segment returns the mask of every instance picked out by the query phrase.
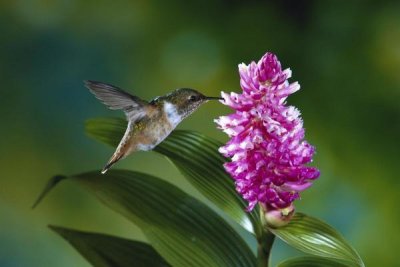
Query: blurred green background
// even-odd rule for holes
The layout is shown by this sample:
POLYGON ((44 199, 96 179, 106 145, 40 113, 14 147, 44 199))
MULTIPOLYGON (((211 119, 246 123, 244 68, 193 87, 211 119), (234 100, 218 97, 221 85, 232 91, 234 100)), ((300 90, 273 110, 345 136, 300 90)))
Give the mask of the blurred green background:
MULTIPOLYGON (((72 184, 66 182, 58 188, 34 211, 29 208, 49 177, 57 173, 70 174, 101 168, 114 150, 84 136, 83 126, 85 119, 102 116, 123 116, 121 112, 109 111, 83 87, 82 80, 89 79, 112 83, 148 100, 178 87, 196 88, 208 95, 217 95, 221 91, 240 91, 237 64, 257 60, 267 51, 276 52, 284 68, 289 67, 294 71, 292 81, 299 81, 303 89, 287 100, 300 109, 305 123, 307 140, 317 147, 314 165, 321 169, 322 176, 296 203, 297 210, 322 218, 340 230, 361 254, 367 266, 399 266, 398 251, 400 244, 400 215, 398 205, 400 185, 398 177, 400 118, 400 4, 395 1, 205 1, 150 0, 128 1, 18 0, 0 2, 1 137, 0 218, 0 266, 90 266, 79 254, 63 240, 48 229, 47 223, 145 240, 139 229, 72 184)), ((166 160, 153 152, 136 154, 119 163, 118 167, 138 170, 160 176, 203 199, 166 160)), ((214 127, 213 119, 230 111, 219 103, 209 103, 181 124, 178 128, 196 130, 226 142, 227 137, 214 127)), ((296 252, 278 241, 272 255, 274 263, 296 252)))

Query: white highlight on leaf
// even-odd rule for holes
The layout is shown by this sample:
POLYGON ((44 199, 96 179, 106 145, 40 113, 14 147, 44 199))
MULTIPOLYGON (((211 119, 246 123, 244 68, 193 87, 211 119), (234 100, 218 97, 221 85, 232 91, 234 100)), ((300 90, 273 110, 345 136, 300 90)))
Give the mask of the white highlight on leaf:
POLYGON ((303 236, 300 238, 310 243, 314 243, 312 244, 327 246, 333 249, 336 249, 336 247, 332 240, 327 237, 326 236, 315 233, 314 232, 313 236, 303 236))
POLYGON ((254 228, 252 223, 248 217, 243 217, 242 221, 240 223, 244 228, 245 229, 251 233, 255 233, 254 228))

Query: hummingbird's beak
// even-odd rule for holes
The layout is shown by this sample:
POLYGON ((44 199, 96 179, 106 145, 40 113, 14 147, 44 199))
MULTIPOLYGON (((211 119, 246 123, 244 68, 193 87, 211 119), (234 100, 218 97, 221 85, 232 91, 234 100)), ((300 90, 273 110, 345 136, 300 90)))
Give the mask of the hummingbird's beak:
POLYGON ((221 97, 206 97, 206 100, 225 100, 221 97))

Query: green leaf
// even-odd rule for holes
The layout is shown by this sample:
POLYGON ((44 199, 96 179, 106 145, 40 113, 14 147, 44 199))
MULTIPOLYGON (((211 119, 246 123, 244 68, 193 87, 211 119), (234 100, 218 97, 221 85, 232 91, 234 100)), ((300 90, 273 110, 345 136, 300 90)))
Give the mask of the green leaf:
POLYGON ((55 226, 48 226, 66 240, 89 262, 94 266, 99 267, 146 267, 150 266, 159 267, 171 266, 149 245, 142 242, 134 241, 103 234, 84 232, 66 228, 55 226))
POLYGON ((352 265, 344 264, 340 262, 324 258, 308 256, 304 257, 299 257, 287 260, 284 261, 278 264, 277 267, 343 267, 358 266, 356 265, 352 265))
MULTIPOLYGON (((255 266, 255 258, 244 240, 220 216, 207 206, 176 187, 156 177, 133 171, 110 170, 105 176, 96 171, 73 176, 69 179, 76 181, 105 204, 114 210, 120 213, 139 226, 156 251, 173 266, 255 266)), ((50 183, 54 187, 57 183, 50 183)), ((57 179, 61 181, 66 179, 57 179)))
MULTIPOLYGON (((179 170, 189 182, 193 185, 205 196, 247 230, 252 233, 257 232, 257 237, 260 233, 260 229, 258 209, 254 209, 254 211, 249 213, 245 211, 247 205, 245 202, 235 190, 235 186, 233 180, 225 171, 223 167, 225 160, 218 152, 218 148, 223 145, 221 143, 196 132, 188 131, 176 130, 164 141, 153 150, 166 156, 179 170)), ((124 133, 126 126, 126 121, 122 119, 111 118, 89 119, 86 124, 86 131, 88 135, 100 141, 113 146, 117 146, 124 133)))
POLYGON ((155 148, 155 151, 164 155, 175 165, 188 181, 217 206, 234 219, 234 220, 251 233, 255 233, 260 228, 257 209, 249 213, 245 211, 247 204, 236 191, 234 181, 226 172, 223 167, 225 160, 218 152, 218 148, 222 146, 222 144, 199 133, 188 131, 176 130, 165 141, 155 148))
POLYGON ((97 118, 93 119, 86 120, 85 126, 85 130, 88 135, 89 136, 99 141, 112 146, 117 147, 119 143, 123 136, 127 126, 127 123, 125 119, 117 118, 97 118))
POLYGON ((345 262, 349 265, 354 266, 364 266, 364 265, 360 257, 357 253, 336 230, 321 220, 311 217, 301 213, 296 213, 291 220, 289 224, 277 229, 267 229, 290 245, 306 253, 317 256, 339 260, 345 262))

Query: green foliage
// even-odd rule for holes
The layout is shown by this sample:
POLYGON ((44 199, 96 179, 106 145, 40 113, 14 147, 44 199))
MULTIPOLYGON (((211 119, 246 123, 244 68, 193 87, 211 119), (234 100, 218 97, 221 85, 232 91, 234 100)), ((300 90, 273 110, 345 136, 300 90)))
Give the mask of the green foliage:
POLYGON ((283 261, 283 262, 279 263, 277 267, 345 267, 354 266, 352 265, 343 264, 343 263, 328 259, 316 257, 308 256, 304 256, 306 257, 299 257, 283 261))
POLYGON ((93 266, 100 267, 118 266, 119 267, 146 267, 150 266, 155 267, 165 267, 170 266, 151 246, 145 243, 125 239, 103 234, 83 232, 56 226, 49 226, 50 228, 61 236, 66 240, 90 262, 93 266))
MULTIPOLYGON (((156 251, 173 266, 254 266, 255 262, 254 256, 247 245, 231 227, 221 217, 208 207, 171 184, 152 176, 137 172, 118 170, 111 170, 104 176, 98 171, 71 176, 69 179, 77 182, 110 208, 120 213, 139 226, 156 251)), ((49 182, 54 187, 57 182, 49 182)), ((54 177, 58 181, 65 180, 54 177)))
MULTIPOLYGON (((102 203, 121 214, 140 227, 151 245, 98 234, 88 234, 73 230, 56 227, 51 227, 66 239, 85 257, 95 266, 141 266, 134 261, 139 261, 138 254, 145 250, 147 255, 156 255, 152 257, 143 256, 140 260, 143 264, 152 258, 157 264, 168 264, 175 266, 256 266, 256 260, 250 249, 237 232, 212 209, 171 184, 154 176, 138 172, 123 170, 112 170, 103 176, 99 171, 89 172, 68 177, 56 176, 50 180, 35 204, 39 203, 45 195, 61 181, 68 179, 76 182, 98 198, 102 203), (132 250, 132 255, 126 252, 132 250)), ((269 254, 273 238, 272 234, 294 247, 304 252, 319 257, 305 257, 292 259, 281 263, 279 267, 294 266, 364 266, 356 251, 350 246, 338 232, 324 222, 300 213, 295 214, 289 224, 277 229, 265 227, 262 229, 258 213, 245 213, 245 204, 235 192, 232 180, 225 173, 222 166, 224 160, 216 150, 222 144, 198 133, 187 131, 176 131, 156 148, 157 152, 166 156, 198 190, 245 228, 254 233, 259 245, 258 251, 264 254, 269 254), (271 242, 266 242, 266 236, 272 237, 271 242)), ((116 146, 124 132, 126 122, 118 119, 98 119, 87 121, 86 130, 89 135, 105 143, 116 146)), ((257 265, 267 266, 268 255, 259 255, 257 265)))
POLYGON ((365 266, 357 253, 346 241, 343 236, 330 226, 320 220, 301 213, 296 213, 291 220, 286 226, 276 229, 269 229, 271 232, 284 241, 295 248, 300 250, 306 253, 318 256, 340 260, 346 262, 346 264, 353 266, 365 266))
MULTIPOLYGON (((219 142, 196 132, 175 130, 167 139, 157 146, 154 150, 159 153, 166 156, 179 170, 189 182, 197 188, 203 195, 209 199, 248 231, 254 233, 260 229, 259 218, 257 209, 250 213, 245 212, 246 204, 240 196, 235 190, 234 182, 223 169, 224 158, 217 151, 222 144, 219 142)), ((100 141, 112 146, 116 147, 121 139, 125 131, 127 122, 123 119, 111 118, 99 118, 86 121, 86 131, 88 135, 100 141)))

